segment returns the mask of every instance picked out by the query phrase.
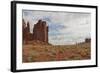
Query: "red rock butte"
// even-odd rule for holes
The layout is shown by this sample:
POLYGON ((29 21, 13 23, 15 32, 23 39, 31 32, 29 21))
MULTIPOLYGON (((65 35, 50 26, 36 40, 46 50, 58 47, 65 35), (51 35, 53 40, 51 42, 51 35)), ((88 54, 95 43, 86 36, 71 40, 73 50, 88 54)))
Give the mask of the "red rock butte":
POLYGON ((23 35, 23 40, 25 41, 29 41, 36 40, 48 43, 48 27, 46 21, 39 20, 35 25, 34 23, 33 32, 34 33, 30 33, 30 23, 28 21, 27 24, 25 22, 23 18, 22 23, 23 26, 22 27, 23 31, 22 29, 23 35))

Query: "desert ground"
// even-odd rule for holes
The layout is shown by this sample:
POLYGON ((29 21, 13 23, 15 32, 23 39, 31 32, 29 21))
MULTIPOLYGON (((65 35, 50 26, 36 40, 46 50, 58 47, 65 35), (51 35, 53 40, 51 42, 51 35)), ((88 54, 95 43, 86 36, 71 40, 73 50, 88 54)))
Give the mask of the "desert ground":
POLYGON ((91 48, 90 44, 91 46, 90 42, 85 42, 72 45, 54 45, 56 46, 49 44, 47 44, 43 42, 37 41, 29 41, 27 44, 23 43, 22 56, 23 59, 21 60, 25 63, 35 62, 39 62, 54 61, 62 61, 77 60, 83 60, 90 59, 91 57, 91 48))

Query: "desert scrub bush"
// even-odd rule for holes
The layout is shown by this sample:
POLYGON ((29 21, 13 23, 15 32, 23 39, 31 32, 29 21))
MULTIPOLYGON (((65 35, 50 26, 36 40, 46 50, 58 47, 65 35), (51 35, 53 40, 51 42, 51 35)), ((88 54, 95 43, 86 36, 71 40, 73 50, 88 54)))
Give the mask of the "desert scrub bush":
POLYGON ((82 57, 86 57, 87 56, 87 52, 83 50, 83 51, 80 52, 80 54, 82 57))
POLYGON ((73 60, 81 60, 82 57, 79 55, 75 56, 74 55, 73 60))
POLYGON ((34 55, 39 55, 39 52, 34 50, 30 50, 29 55, 36 56, 34 55))
POLYGON ((32 56, 27 56, 29 57, 25 57, 25 62, 32 62, 32 56))

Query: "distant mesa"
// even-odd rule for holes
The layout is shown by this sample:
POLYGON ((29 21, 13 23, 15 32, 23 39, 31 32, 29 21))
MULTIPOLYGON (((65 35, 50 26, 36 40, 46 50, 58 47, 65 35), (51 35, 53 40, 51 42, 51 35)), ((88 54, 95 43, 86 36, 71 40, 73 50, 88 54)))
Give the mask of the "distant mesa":
POLYGON ((28 41, 38 41, 48 43, 48 27, 46 21, 39 20, 35 25, 34 23, 33 33, 30 33, 30 23, 28 21, 27 24, 25 23, 24 18, 22 22, 23 26, 23 41, 27 42, 28 41))
POLYGON ((85 41, 86 43, 91 42, 91 38, 86 38, 85 41))

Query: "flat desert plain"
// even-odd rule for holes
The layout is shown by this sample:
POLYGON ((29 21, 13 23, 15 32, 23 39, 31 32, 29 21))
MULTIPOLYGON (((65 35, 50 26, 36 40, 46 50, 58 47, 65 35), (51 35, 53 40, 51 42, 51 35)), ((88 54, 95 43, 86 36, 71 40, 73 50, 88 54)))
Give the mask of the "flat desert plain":
POLYGON ((90 59, 91 57, 91 46, 90 42, 85 42, 72 45, 55 45, 47 44, 43 42, 37 41, 30 41, 26 44, 23 43, 23 47, 22 52, 23 56, 22 54, 23 58, 22 60, 24 63, 33 62, 39 62, 54 61, 62 61, 77 60, 83 60, 90 59))

